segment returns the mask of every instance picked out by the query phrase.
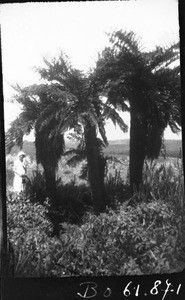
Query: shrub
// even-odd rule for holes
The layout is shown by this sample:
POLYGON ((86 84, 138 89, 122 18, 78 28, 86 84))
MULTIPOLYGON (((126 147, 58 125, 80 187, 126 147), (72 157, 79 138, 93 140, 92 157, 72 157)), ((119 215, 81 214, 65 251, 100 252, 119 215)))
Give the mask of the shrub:
POLYGON ((60 213, 62 217, 61 222, 77 223, 81 223, 82 218, 85 211, 89 210, 92 206, 92 204, 90 188, 83 184, 80 184, 78 187, 75 183, 75 181, 71 181, 70 183, 64 185, 60 182, 58 182, 57 193, 59 198, 60 208, 60 213))
MULTIPOLYGON (((76 186, 76 181, 72 181, 65 186, 58 180, 58 192, 61 198, 60 204, 61 229, 59 238, 51 237, 52 225, 48 217, 50 210, 49 202, 44 200, 44 194, 41 203, 36 202, 38 196, 32 197, 32 193, 15 197, 9 192, 7 199, 8 231, 8 237, 14 249, 15 257, 15 275, 24 277, 55 276, 86 276, 91 275, 95 276, 108 275, 126 275, 177 272, 185 266, 184 212, 184 198, 183 173, 181 161, 173 160, 168 165, 155 162, 146 164, 143 176, 144 184, 129 201, 130 195, 123 191, 125 187, 121 180, 119 170, 116 177, 107 176, 106 191, 112 200, 116 194, 119 201, 105 212, 97 216, 90 212, 91 204, 89 188, 85 185, 76 186), (121 204, 125 199, 129 205, 121 204), (124 196, 128 198, 120 200, 124 196), (85 210, 89 210, 84 216, 85 210)), ((32 183, 33 187, 39 186, 44 189, 42 174, 35 172, 35 178, 32 183)))
POLYGON ((142 193, 145 199, 142 198, 140 193, 141 200, 146 200, 145 196, 149 197, 149 194, 151 199, 158 200, 166 202, 171 202, 175 204, 174 208, 183 212, 184 204, 184 179, 183 168, 181 159, 169 159, 161 163, 155 161, 150 163, 146 161, 144 170, 143 175, 143 185, 144 189, 143 193, 142 193))
POLYGON ((46 189, 45 179, 42 171, 37 167, 37 168, 32 170, 32 174, 30 171, 29 181, 27 182, 26 191, 25 191, 27 196, 28 196, 31 201, 32 202, 36 202, 40 204, 43 204, 47 196, 46 189))
POLYGON ((139 204, 135 207, 129 207, 125 210, 124 206, 119 206, 116 211, 110 210, 97 216, 90 213, 86 215, 82 226, 63 224, 65 232, 60 235, 60 247, 55 254, 56 261, 59 266, 54 270, 54 274, 58 276, 63 276, 64 272, 66 276, 77 275, 93 275, 97 276, 102 275, 114 275, 145 274, 171 272, 175 270, 177 262, 176 253, 178 246, 179 234, 181 230, 181 220, 174 212, 171 204, 165 204, 160 201, 154 201, 147 204, 145 203, 139 204))
POLYGON ((120 171, 116 171, 118 170, 116 168, 114 176, 110 173, 106 176, 105 185, 105 189, 107 205, 110 207, 114 208, 117 204, 119 202, 121 203, 127 200, 131 197, 130 190, 130 188, 128 184, 125 184, 121 176, 120 171))
POLYGON ((52 230, 52 225, 49 221, 46 216, 47 212, 47 202, 44 206, 32 203, 22 195, 19 197, 14 197, 10 192, 7 198, 7 216, 8 238, 13 248, 14 254, 14 268, 15 276, 21 276, 25 277, 36 276, 42 276, 46 275, 49 276, 52 263, 49 253, 54 244, 52 240, 49 236, 52 230))

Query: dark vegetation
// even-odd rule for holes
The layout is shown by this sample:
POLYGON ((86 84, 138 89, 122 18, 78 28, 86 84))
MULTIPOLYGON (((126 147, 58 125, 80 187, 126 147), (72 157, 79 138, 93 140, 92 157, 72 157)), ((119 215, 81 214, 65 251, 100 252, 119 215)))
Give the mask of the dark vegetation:
POLYGON ((56 188, 56 172, 61 155, 66 155, 64 134, 70 129, 74 130, 70 136, 78 141, 78 147, 72 150, 76 160, 87 159, 86 171, 90 187, 94 210, 97 213, 103 212, 106 206, 105 187, 104 179, 106 168, 106 158, 103 151, 108 145, 105 129, 105 121, 110 118, 114 124, 119 126, 123 132, 127 131, 128 127, 120 116, 119 111, 128 111, 130 115, 129 170, 129 176, 130 192, 132 193, 142 185, 142 174, 145 158, 152 159, 158 158, 163 142, 163 133, 168 124, 174 133, 178 133, 181 124, 180 101, 180 77, 179 54, 179 42, 166 48, 158 47, 150 52, 144 52, 136 35, 132 32, 124 32, 120 30, 109 35, 110 46, 105 48, 99 56, 95 68, 86 74, 72 66, 67 56, 61 53, 59 57, 49 61, 44 59, 45 67, 36 69, 44 83, 21 88, 18 84, 15 88, 16 92, 15 100, 22 105, 22 112, 12 123, 6 135, 6 145, 8 154, 15 144, 22 148, 24 135, 29 134, 33 128, 35 132, 36 160, 43 166, 47 192, 52 201, 52 205, 56 210, 59 205, 56 188), (172 69, 171 65, 175 62, 179 62, 172 69))
POLYGON ((145 274, 176 271, 184 266, 184 184, 180 141, 163 142, 163 133, 168 124, 174 133, 178 133, 181 125, 180 102, 180 68, 178 63, 173 69, 170 64, 179 61, 179 43, 166 48, 158 47, 150 52, 144 52, 133 32, 116 31, 110 37, 110 47, 105 48, 99 56, 95 69, 86 74, 74 68, 63 53, 58 58, 51 61, 44 59, 45 68, 36 68, 42 79, 41 83, 22 88, 17 84, 14 100, 22 105, 22 112, 12 123, 6 134, 6 154, 14 153, 21 148, 31 157, 28 163, 28 178, 26 190, 19 196, 14 195, 11 189, 13 176, 12 165, 14 155, 7 156, 7 190, 8 234, 9 240, 13 247, 13 275, 18 276, 52 276, 145 274), (129 129, 120 116, 118 111, 128 111, 131 117, 130 128, 130 139, 123 144, 108 143, 105 130, 105 123, 108 118, 124 132, 129 129), (29 134, 33 129, 35 133, 35 145, 23 141, 24 136, 29 134), (72 148, 72 142, 67 144, 64 137, 68 130, 72 130, 69 136, 76 146, 72 148))
MULTIPOLYGON (((143 179, 144 185, 134 196, 130 197, 128 183, 124 181, 119 172, 119 164, 115 164, 116 171, 110 163, 109 167, 110 171, 106 178, 106 190, 109 201, 106 211, 98 216, 94 214, 89 187, 85 184, 80 184, 77 173, 75 179, 66 184, 58 183, 58 192, 63 195, 60 210, 56 212, 52 211, 50 201, 46 194, 45 180, 40 172, 34 172, 29 190, 18 198, 9 191, 7 195, 8 223, 8 236, 14 250, 14 277, 60 276, 119 275, 164 273, 181 271, 185 264, 185 254, 184 195, 183 169, 179 158, 172 161, 168 157, 169 167, 163 163, 158 166, 158 162, 152 163, 145 162, 145 171, 143 179), (59 219, 60 233, 58 237, 53 236, 53 225, 52 218, 59 219)), ((73 169, 64 176, 73 178, 73 169)))

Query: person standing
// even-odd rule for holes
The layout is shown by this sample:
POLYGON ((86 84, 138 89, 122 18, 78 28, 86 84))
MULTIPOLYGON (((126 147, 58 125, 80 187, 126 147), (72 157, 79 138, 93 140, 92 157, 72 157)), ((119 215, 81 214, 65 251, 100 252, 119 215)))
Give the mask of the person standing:
POLYGON ((19 193, 23 191, 24 189, 24 185, 23 180, 26 175, 26 167, 24 161, 26 154, 22 151, 21 150, 18 154, 17 158, 14 163, 14 169, 13 167, 14 174, 13 189, 15 193, 19 193))

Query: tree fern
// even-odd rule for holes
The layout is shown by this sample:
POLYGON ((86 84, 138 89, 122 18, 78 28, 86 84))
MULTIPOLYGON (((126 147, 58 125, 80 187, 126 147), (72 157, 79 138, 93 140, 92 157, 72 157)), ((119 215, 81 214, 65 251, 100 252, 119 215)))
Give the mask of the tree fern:
MULTIPOLYGON (((138 188, 142 180, 142 170, 145 156, 152 159, 158 156, 160 151, 164 129, 169 125, 173 132, 178 132, 181 124, 180 109, 180 79, 179 56, 179 43, 173 44, 166 48, 158 47, 153 51, 147 52, 142 49, 140 41, 133 32, 115 31, 110 37, 110 46, 105 48, 98 60, 95 71, 97 80, 102 94, 107 97, 107 103, 114 105, 115 108, 130 112, 131 116, 130 137, 130 178, 131 188, 135 183, 138 188), (174 63, 176 63, 176 67, 172 68, 174 63)), ((115 111, 111 114, 114 122, 115 111)), ((120 124, 123 130, 125 124, 120 124)))

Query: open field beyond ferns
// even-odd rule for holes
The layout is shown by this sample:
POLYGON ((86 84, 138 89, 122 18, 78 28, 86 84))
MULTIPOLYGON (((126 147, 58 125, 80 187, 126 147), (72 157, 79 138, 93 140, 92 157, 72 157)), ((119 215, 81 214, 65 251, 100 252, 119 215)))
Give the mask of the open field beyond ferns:
MULTIPOLYGON (((109 155, 114 156, 119 158, 124 156, 128 156, 129 154, 129 140, 127 139, 123 139, 121 140, 109 141, 109 145, 104 151, 105 155, 109 155)), ((182 146, 182 141, 180 140, 166 140, 165 142, 166 152, 168 157, 179 157, 179 153, 181 152, 182 146)), ((23 151, 25 151, 27 155, 29 155, 32 159, 35 158, 35 147, 33 142, 30 142, 25 140, 23 146, 23 151)), ((71 148, 76 146, 76 144, 71 142, 67 142, 66 144, 66 148, 71 148)), ((11 152, 11 154, 16 154, 19 150, 18 148, 14 147, 11 152)))

